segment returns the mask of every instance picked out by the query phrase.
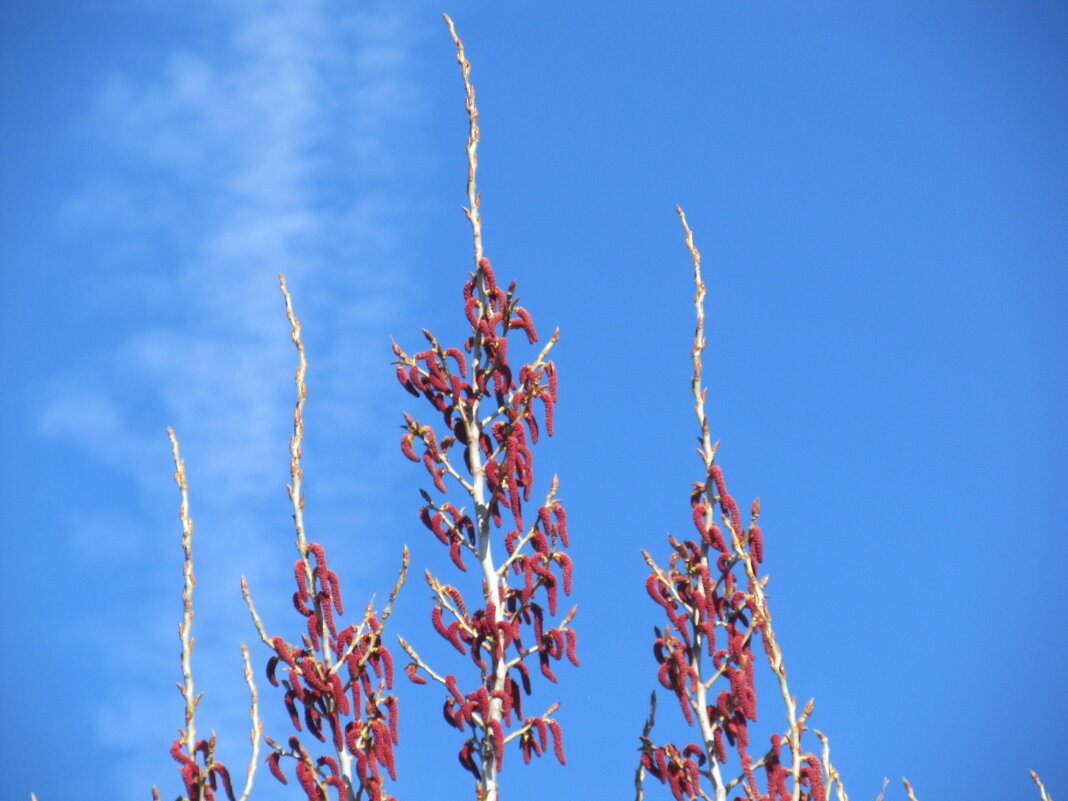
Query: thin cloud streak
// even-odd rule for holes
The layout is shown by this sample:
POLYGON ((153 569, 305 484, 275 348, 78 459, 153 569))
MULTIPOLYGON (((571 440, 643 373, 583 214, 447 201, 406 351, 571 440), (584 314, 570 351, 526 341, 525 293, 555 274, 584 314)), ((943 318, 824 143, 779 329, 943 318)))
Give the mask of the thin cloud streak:
MULTIPOLYGON (((408 210, 390 189, 403 163, 393 128, 412 118, 419 90, 403 77, 419 34, 408 13, 384 5, 357 12, 321 3, 229 3, 225 8, 230 33, 223 48, 208 53, 177 49, 163 56, 157 76, 118 74, 108 78, 84 124, 103 165, 60 212, 60 225, 102 267, 88 302, 107 319, 117 312, 130 321, 107 348, 53 381, 38 421, 41 434, 69 444, 131 482, 140 495, 125 526, 115 531, 101 507, 72 514, 67 538, 85 551, 94 531, 106 526, 122 555, 97 560, 102 570, 161 573, 147 562, 161 550, 121 544, 124 537, 175 535, 175 502, 162 426, 175 426, 188 462, 197 530, 198 686, 222 696, 240 684, 233 666, 237 640, 250 638, 247 616, 232 585, 235 571, 247 573, 255 587, 290 544, 285 534, 264 545, 264 509, 273 514, 284 491, 294 358, 275 277, 283 271, 297 292, 298 314, 332 333, 344 324, 344 334, 322 338, 314 357, 321 380, 314 388, 336 436, 351 435, 372 386, 342 391, 342 365, 368 341, 388 342, 388 329, 404 306, 399 294, 404 260, 397 231, 408 210), (378 276, 374 267, 388 258, 396 266, 390 283, 378 276), (335 276, 337 254, 362 254, 335 276), (355 285, 361 293, 346 307, 355 285)), ((96 747, 108 752, 109 798, 144 798, 146 786, 172 777, 157 709, 173 709, 176 726, 181 712, 156 653, 174 654, 173 623, 179 613, 176 593, 145 598, 136 625, 119 630, 100 609, 70 623, 83 640, 107 643, 106 670, 130 673, 93 701, 96 747)), ((247 741, 246 702, 235 692, 232 701, 204 703, 237 767, 247 741)), ((285 531, 285 514, 269 523, 271 536, 285 531)), ((371 470, 380 460, 371 455, 361 470, 371 470)), ((263 599, 265 617, 279 604, 263 599)))

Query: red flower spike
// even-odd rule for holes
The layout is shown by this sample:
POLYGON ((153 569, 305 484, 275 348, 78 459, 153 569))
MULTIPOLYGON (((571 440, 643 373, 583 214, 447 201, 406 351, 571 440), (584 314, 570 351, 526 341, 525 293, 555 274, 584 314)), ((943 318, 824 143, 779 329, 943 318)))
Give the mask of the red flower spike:
POLYGON ((366 768, 365 757, 363 753, 359 748, 359 740, 360 730, 357 722, 351 722, 346 726, 345 738, 346 746, 350 753, 356 756, 358 765, 358 773, 362 781, 366 777, 366 768))
POLYGON ((292 602, 295 610, 303 616, 307 617, 313 614, 312 610, 309 608, 301 598, 299 590, 292 595, 292 602))
POLYGON ((715 757, 721 763, 727 763, 727 752, 724 740, 722 728, 716 728, 714 735, 715 757))
POLYGON ((418 666, 416 663, 411 663, 407 666, 406 670, 409 680, 416 684, 427 684, 427 680, 417 674, 418 666))
POLYGON ((762 532, 760 526, 755 524, 750 527, 749 539, 751 550, 755 560, 758 564, 763 563, 764 553, 762 532))
POLYGON ((478 265, 483 278, 483 285, 487 294, 492 296, 497 288, 496 279, 489 260, 484 257, 479 260, 478 265))
POLYGON ((663 583, 655 572, 648 576, 646 583, 646 588, 648 593, 652 599, 663 607, 668 608, 674 605, 673 602, 668 601, 661 590, 663 583))
MULTIPOLYGON (((723 555, 729 556, 729 550, 724 537, 722 531, 717 524, 713 522, 710 526, 705 537, 706 544, 717 549, 723 555)), ((720 566, 720 572, 727 573, 725 566, 726 561, 720 566)))
POLYGON ((183 741, 181 737, 178 737, 172 744, 170 750, 171 756, 178 762, 183 765, 196 765, 195 761, 190 757, 184 753, 183 746, 183 741))
POLYGON ((466 605, 461 593, 457 588, 450 585, 443 585, 440 590, 451 599, 456 605, 461 615, 466 618, 467 616, 466 605))
POLYGON ((548 595, 548 607, 551 615, 557 615, 557 583, 554 576, 546 570, 542 575, 542 580, 548 595))
POLYGON ((462 352, 459 349, 452 347, 446 349, 445 353, 453 358, 456 362, 458 366, 458 374, 461 376, 467 376, 467 365, 466 358, 462 352))
POLYGON ((449 555, 454 564, 463 572, 467 572, 467 568, 462 558, 459 541, 455 541, 450 544, 449 555))
POLYGON ((390 736, 394 745, 399 745, 399 713, 396 698, 391 695, 385 699, 384 704, 386 706, 389 722, 389 728, 390 736))
POLYGON ((465 700, 458 690, 456 677, 451 674, 446 676, 445 683, 446 687, 459 703, 463 704, 465 700))
POLYGON ((693 522, 698 532, 702 537, 707 539, 707 533, 706 516, 707 508, 705 503, 695 502, 693 506, 693 522))
POLYGON ((550 437, 554 435, 554 402, 547 394, 543 393, 538 396, 543 401, 545 408, 545 418, 546 430, 550 437))
POLYGON ((404 389, 415 397, 420 397, 420 393, 413 385, 409 378, 408 373, 403 366, 398 366, 396 369, 396 375, 398 380, 404 389))
POLYGON ((316 764, 320 767, 325 766, 329 767, 331 771, 331 775, 335 777, 339 775, 339 769, 337 761, 333 757, 326 755, 320 757, 316 760, 316 764))
POLYGON ((549 543, 544 533, 539 529, 534 529, 533 544, 536 551, 540 554, 549 555, 549 543))
POLYGON ((508 691, 511 701, 511 706, 517 716, 522 718, 522 697, 519 686, 514 679, 509 678, 508 691))
POLYGON ((548 655, 544 650, 539 654, 540 660, 541 673, 548 679, 554 683, 558 683, 558 679, 549 666, 548 655))
POLYGON ((810 797, 812 801, 826 801, 826 792, 823 781, 822 768, 820 761, 816 756, 809 754, 805 759, 805 765, 801 771, 801 779, 803 784, 807 784, 811 789, 810 797))
MULTIPOLYGON (((508 555, 511 556, 515 553, 515 545, 516 541, 521 535, 518 530, 512 530, 505 536, 505 545, 508 555)), ((513 567, 515 567, 517 563, 513 561, 513 567)))
POLYGON ((276 672, 277 666, 280 660, 279 656, 275 656, 270 658, 267 664, 267 670, 266 670, 268 681, 275 687, 281 686, 276 676, 276 672))
POLYGON ((503 770, 504 748, 505 739, 503 729, 499 720, 490 720, 489 725, 493 738, 494 748, 494 752, 496 760, 496 767, 497 771, 503 770))
POLYGON ((330 684, 331 692, 338 710, 341 714, 348 715, 350 711, 349 701, 344 689, 343 683, 339 675, 333 672, 330 676, 330 684))
POLYGON ((199 799, 200 792, 198 787, 199 783, 199 769, 197 765, 193 764, 184 767, 179 770, 186 788, 186 791, 189 795, 192 801, 199 799))
POLYGON ((665 750, 662 748, 657 748, 654 752, 653 758, 662 781, 668 773, 665 750))
POLYGON ((550 533, 552 529, 551 518, 552 511, 548 506, 543 506, 538 509, 538 517, 543 529, 546 533, 550 533))
POLYGON ((329 593, 325 591, 318 593, 318 597, 324 613, 325 619, 327 624, 327 628, 331 638, 336 639, 338 635, 333 615, 333 609, 329 593))
POLYGON ((532 344, 536 342, 538 338, 533 322, 526 310, 518 306, 513 312, 515 316, 509 322, 509 329, 522 329, 526 334, 528 339, 528 343, 532 344))
POLYGON ((477 780, 481 781, 481 775, 475 762, 474 755, 475 748, 473 739, 465 742, 458 755, 458 758, 462 766, 473 774, 477 780))
POLYGON ((344 609, 337 574, 333 571, 328 571, 327 574, 329 590, 333 600, 334 606, 338 615, 344 614, 344 609))
POLYGON ((386 689, 392 689, 394 675, 392 654, 384 646, 380 646, 379 650, 381 657, 383 666, 386 685, 386 689))
POLYGON ((308 685, 320 693, 329 694, 332 690, 323 680, 318 672, 316 662, 308 656, 301 660, 300 664, 301 674, 308 685))
POLYGON ((305 602, 309 601, 310 597, 307 586, 307 579, 304 560, 298 558, 294 565, 294 574, 296 582, 298 586, 298 594, 301 600, 305 602))
POLYGON ((302 731, 303 729, 294 701, 294 693, 290 692, 287 692, 284 697, 284 704, 294 726, 298 731, 302 731))
POLYGON ((372 729, 375 733, 374 746, 375 757, 382 766, 386 768, 392 780, 396 780, 395 764, 391 737, 385 723, 380 718, 372 722, 372 729))
POLYGON ((443 622, 442 616, 443 612, 442 608, 436 604, 432 612, 432 623, 435 629, 443 638, 450 639, 450 635, 443 622))
POLYGON ((310 706, 306 706, 304 712, 304 719, 310 733, 322 742, 326 742, 326 738, 322 731, 322 723, 321 716, 315 707, 310 706))
POLYGON ((288 784, 288 780, 279 765, 279 759, 281 755, 278 751, 274 751, 267 756, 266 761, 269 769, 272 775, 283 784, 288 784))
POLYGON ((558 503, 553 508, 554 514, 557 520, 557 526, 559 535, 564 546, 569 548, 569 542, 567 532, 567 525, 566 512, 563 506, 558 503))
POLYGON ((554 720, 548 720, 548 727, 552 735, 554 752, 556 756, 562 765, 566 765, 566 758, 564 752, 562 730, 560 724, 554 720))
POLYGON ((565 648, 565 637, 563 633, 554 628, 549 631, 547 636, 551 639, 548 649, 550 657, 557 660, 561 659, 564 654, 565 648))
POLYGON ((315 569, 315 573, 321 587, 325 587, 328 583, 327 576, 327 562, 324 549, 322 545, 318 543, 310 543, 307 548, 307 552, 315 556, 316 562, 315 569))
POLYGON ((576 655, 575 651, 577 643, 577 636, 574 629, 568 628, 565 633, 567 643, 566 652, 567 658, 577 667, 581 665, 576 655))
POLYGON ((317 783, 312 768, 302 760, 297 763, 296 771, 298 782, 307 794, 309 801, 326 801, 325 796, 317 783))
POLYGON ((565 595, 571 595, 573 567, 573 563, 569 555, 565 553, 556 553, 553 559, 560 564, 562 569, 563 585, 565 595))

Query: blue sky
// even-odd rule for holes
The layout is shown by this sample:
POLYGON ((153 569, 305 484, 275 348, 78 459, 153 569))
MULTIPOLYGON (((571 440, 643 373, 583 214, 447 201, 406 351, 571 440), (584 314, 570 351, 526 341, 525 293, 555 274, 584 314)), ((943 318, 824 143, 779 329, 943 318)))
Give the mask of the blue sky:
MULTIPOLYGON (((689 536, 689 483, 700 478, 688 381, 692 312, 691 271, 673 204, 685 206, 704 256, 708 285, 710 418, 729 485, 742 503, 761 496, 772 608, 796 695, 809 698, 853 799, 873 799, 886 775, 896 800, 905 774, 922 800, 1037 798, 1026 771, 1037 768, 1054 796, 1068 789, 1068 769, 1058 746, 1068 714, 1066 604, 1066 258, 1068 254, 1068 12, 1057 2, 780 2, 542 3, 229 2, 11 0, 0 7, 3 315, 6 437, 0 483, 5 537, 3 797, 146 799, 153 782, 170 798, 180 787, 167 747, 181 721, 176 625, 180 614, 180 534, 165 426, 175 426, 186 458, 196 530, 199 727, 219 730, 221 755, 236 771, 248 755, 238 642, 255 640, 237 585, 246 574, 270 628, 297 627, 289 600, 293 551, 286 489, 294 359, 274 275, 287 273, 310 356, 305 463, 309 536, 326 544, 350 600, 386 593, 405 542, 417 567, 390 626, 439 658, 422 568, 448 574, 448 558, 416 519, 426 475, 398 453, 400 413, 415 409, 393 379, 389 338, 418 347, 422 326, 457 341, 471 240, 463 217, 466 120, 455 54, 439 13, 452 13, 473 62, 484 131, 481 180, 487 252, 501 278, 514 278, 541 331, 560 326, 557 438, 537 447, 540 481, 558 472, 570 514, 581 667, 535 701, 560 700, 570 765, 505 763, 506 799, 630 797, 638 734, 656 677, 650 637, 659 611, 644 593, 640 547, 664 555, 667 533, 689 536)), ((399 798, 472 797, 435 691, 403 684, 399 798)), ((685 738, 676 709, 662 703, 660 739, 685 738)), ((263 691, 269 734, 287 735, 276 697, 263 691)), ((780 706, 763 693, 761 726, 779 726, 780 706)), ((256 799, 294 798, 263 776, 256 799)))

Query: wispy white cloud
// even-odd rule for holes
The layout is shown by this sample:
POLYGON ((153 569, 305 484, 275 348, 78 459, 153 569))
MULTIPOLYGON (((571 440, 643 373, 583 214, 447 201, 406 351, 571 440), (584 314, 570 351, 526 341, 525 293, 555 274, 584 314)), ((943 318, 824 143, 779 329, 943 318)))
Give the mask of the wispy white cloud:
MULTIPOLYGON (((63 210, 67 228, 92 242, 104 274, 87 301, 102 309, 136 307, 138 324, 76 372, 60 378, 40 421, 46 434, 71 437, 116 468, 142 444, 133 434, 147 393, 191 443, 203 435, 219 451, 257 456, 264 452, 265 418, 287 403, 288 386, 277 381, 280 368, 288 375, 292 355, 274 275, 284 271, 292 284, 316 286, 297 306, 304 314, 326 312, 309 304, 339 300, 329 290, 365 282, 353 306, 338 312, 369 333, 384 330, 399 305, 399 280, 383 281, 371 267, 396 250, 396 231, 407 209, 388 191, 392 165, 401 163, 390 132, 415 114, 417 91, 404 77, 416 35, 409 16, 385 6, 350 12, 323 2, 292 3, 226 3, 231 31, 224 47, 203 53, 178 47, 163 56, 157 76, 113 74, 101 92, 90 119, 108 163, 63 210), (122 386, 137 385, 134 397, 118 392, 107 372, 120 373, 122 386), (363 263, 333 264, 337 253, 364 253, 363 263)), ((221 491, 240 491, 259 480, 254 458, 246 458, 251 474, 228 465, 212 474, 221 491)), ((134 462, 129 472, 140 477, 142 466, 134 462)))
MULTIPOLYGON (((92 560, 91 542, 105 529, 112 538, 143 536, 174 513, 163 424, 176 427, 189 465, 197 526, 199 624, 212 633, 198 648, 200 686, 238 688, 231 670, 236 637, 250 637, 231 579, 238 568, 256 581, 279 548, 289 547, 284 508, 278 502, 283 492, 295 362, 275 276, 284 271, 297 295, 298 313, 332 333, 316 341, 317 401, 337 436, 348 436, 364 420, 359 393, 341 392, 340 366, 369 342, 388 343, 388 330, 402 307, 400 266, 384 281, 375 264, 404 264, 397 231, 411 210, 398 201, 392 182, 405 180, 396 129, 417 120, 419 90, 406 75, 423 25, 392 3, 279 2, 221 2, 212 11, 212 46, 200 48, 177 42, 150 74, 116 73, 107 78, 81 130, 99 152, 101 166, 62 210, 62 226, 86 251, 101 276, 86 300, 105 319, 122 312, 111 345, 56 379, 38 418, 42 434, 70 444, 119 474, 143 496, 127 515, 89 508, 71 518, 70 542, 92 560), (264 507, 283 515, 270 524, 275 544, 263 546, 264 507), (162 504, 165 512, 137 518, 138 510, 162 504)), ((113 798, 143 798, 145 781, 157 780, 167 755, 145 751, 169 732, 149 710, 177 701, 167 680, 149 674, 100 695, 98 746, 112 750, 113 798)), ((117 671, 145 664, 146 629, 121 631, 98 627, 80 636, 108 638, 108 664, 117 671)), ((144 600, 140 625, 154 627, 164 618, 168 654, 177 606, 144 600)), ((246 703, 236 697, 216 728, 236 727, 235 747, 244 742, 238 713, 246 703)), ((116 571, 115 561, 145 558, 139 548, 120 548, 98 564, 116 571)), ((372 452, 365 459, 367 470, 381 460, 372 452)))

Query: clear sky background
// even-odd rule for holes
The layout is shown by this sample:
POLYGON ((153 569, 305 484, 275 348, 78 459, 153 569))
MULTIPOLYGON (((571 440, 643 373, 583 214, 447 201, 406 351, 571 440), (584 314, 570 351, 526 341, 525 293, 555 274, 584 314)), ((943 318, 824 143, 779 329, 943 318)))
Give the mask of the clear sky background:
MULTIPOLYGON (((455 52, 439 13, 452 13, 473 61, 484 132, 481 180, 487 252, 504 280, 514 277, 543 334, 560 327, 557 437, 536 450, 540 487, 558 472, 571 518, 581 669, 561 670, 561 685, 537 687, 532 707, 560 700, 570 765, 505 763, 506 799, 631 798, 637 739, 656 677, 650 634, 660 612, 644 593, 641 547, 665 557, 667 533, 690 536, 689 483, 701 478, 688 380, 693 319, 691 269, 673 204, 687 208, 708 275, 710 418, 730 486, 742 505, 761 496, 772 608, 796 695, 817 700, 812 723, 827 734, 851 798, 874 799, 885 775, 897 800, 906 774, 922 799, 1037 799, 1027 769, 1038 769, 1055 797, 1068 793, 1063 737, 1068 708, 1065 308, 1068 297, 1068 10, 1059 2, 454 2, 8 0, 0 6, 4 420, 2 518, 5 546, 0 797, 147 799, 153 782, 171 799, 181 787, 167 748, 182 720, 176 626, 180 613, 180 534, 165 426, 175 426, 186 458, 196 530, 199 727, 219 730, 219 754, 237 774, 249 754, 239 641, 250 642, 261 674, 264 661, 238 591, 246 574, 270 628, 295 634, 299 623, 289 604, 293 542, 286 488, 295 360, 274 275, 287 273, 309 352, 306 481, 309 536, 327 545, 352 609, 390 587, 404 543, 413 548, 414 573, 390 624, 448 669, 462 670, 431 629, 424 567, 452 576, 446 554, 416 519, 426 475, 397 449, 402 410, 422 411, 393 379, 389 337, 418 348, 422 326, 453 342, 463 337, 461 287, 471 263, 464 203, 466 117, 455 52)), ((455 760, 461 737, 441 720, 439 691, 401 682, 400 799, 472 798, 469 778, 455 760)), ((269 734, 288 735, 279 696, 260 681, 269 734)), ((657 738, 689 740, 673 703, 662 703, 657 738)), ((782 724, 781 701, 762 693, 761 737, 782 724)), ((263 773, 255 799, 296 798, 263 773)))

